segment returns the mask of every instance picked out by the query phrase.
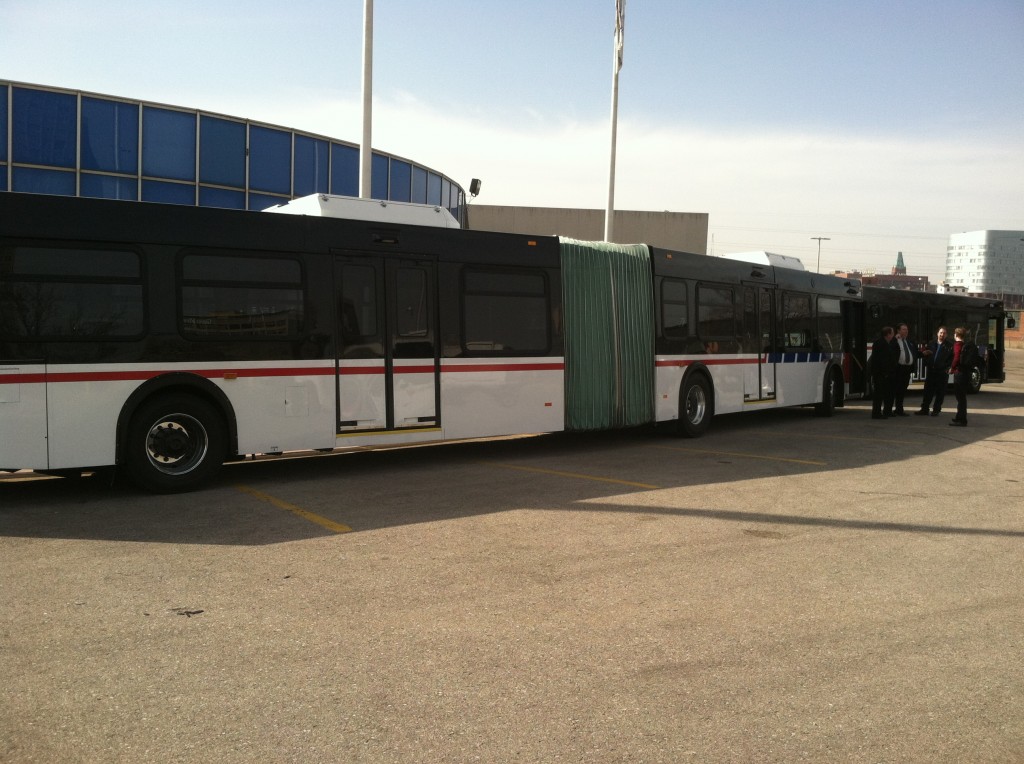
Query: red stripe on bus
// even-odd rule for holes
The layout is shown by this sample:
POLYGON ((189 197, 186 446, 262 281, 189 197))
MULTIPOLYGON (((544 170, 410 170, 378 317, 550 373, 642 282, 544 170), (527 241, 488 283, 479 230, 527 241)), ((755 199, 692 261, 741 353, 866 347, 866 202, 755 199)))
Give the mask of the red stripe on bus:
MULTIPOLYGON (((335 367, 317 367, 226 369, 174 369, 119 371, 99 371, 4 374, 0 373, 0 384, 67 383, 122 381, 143 381, 170 373, 188 373, 212 379, 224 378, 302 376, 334 376, 335 367)), ((444 372, 547 371, 560 371, 564 369, 564 363, 530 363, 526 364, 495 364, 445 365, 441 368, 444 372)), ((342 375, 384 375, 384 365, 373 366, 341 366, 337 372, 342 375)), ((435 373, 434 364, 396 366, 394 372, 400 374, 435 373)))
MULTIPOLYGON (((758 363, 760 359, 756 358, 738 359, 727 359, 703 358, 699 361, 706 365, 730 365, 753 364, 758 363)), ((696 358, 689 360, 662 360, 656 361, 656 366, 661 367, 683 367, 697 362, 696 358)))
POLYGON ((484 372, 507 371, 564 371, 564 363, 540 363, 518 364, 496 364, 481 364, 465 365, 445 364, 442 368, 442 372, 484 372))
POLYGON ((41 383, 46 381, 46 376, 43 374, 14 374, 12 375, 0 375, 0 385, 5 384, 18 384, 41 383))
POLYGON ((187 373, 212 379, 230 377, 316 376, 333 376, 335 372, 333 367, 308 367, 304 368, 211 369, 172 369, 127 371, 57 372, 0 376, 0 384, 9 383, 47 383, 119 381, 142 381, 170 373, 187 373))

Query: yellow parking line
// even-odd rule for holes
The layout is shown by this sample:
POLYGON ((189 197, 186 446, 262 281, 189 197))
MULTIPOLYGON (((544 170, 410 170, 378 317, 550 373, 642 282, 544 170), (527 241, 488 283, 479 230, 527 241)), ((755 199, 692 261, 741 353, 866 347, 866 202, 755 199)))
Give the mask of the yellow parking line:
POLYGON ((713 450, 681 447, 663 446, 652 446, 658 448, 669 450, 711 455, 728 456, 733 457, 765 460, 819 466, 827 466, 827 462, 814 460, 806 460, 762 455, 736 452, 717 451, 713 450))
POLYGON ((244 485, 238 484, 235 488, 256 498, 269 503, 276 507, 287 511, 336 533, 346 533, 354 531, 351 527, 333 521, 267 494, 244 485))
POLYGON ((482 462, 488 465, 507 469, 538 473, 564 477, 616 484, 647 489, 657 489, 660 487, 654 485, 636 482, 563 471, 492 462, 482 462))

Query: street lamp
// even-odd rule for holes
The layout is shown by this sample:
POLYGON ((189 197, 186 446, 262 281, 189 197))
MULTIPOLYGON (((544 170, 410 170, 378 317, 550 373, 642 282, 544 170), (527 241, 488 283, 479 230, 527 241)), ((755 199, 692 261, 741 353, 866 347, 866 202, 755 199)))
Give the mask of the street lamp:
POLYGON ((818 240, 818 248, 817 263, 816 272, 820 273, 820 262, 821 246, 821 242, 829 240, 831 239, 828 237, 817 237, 809 237, 813 240, 818 240))

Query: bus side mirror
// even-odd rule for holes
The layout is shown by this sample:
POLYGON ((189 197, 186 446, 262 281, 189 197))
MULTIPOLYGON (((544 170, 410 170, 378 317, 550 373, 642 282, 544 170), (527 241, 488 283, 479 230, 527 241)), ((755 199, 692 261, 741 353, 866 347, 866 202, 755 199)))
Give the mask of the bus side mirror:
POLYGON ((1012 316, 1006 318, 1006 325, 1005 323, 1006 328, 1013 329, 1016 325, 1016 320, 1012 316))

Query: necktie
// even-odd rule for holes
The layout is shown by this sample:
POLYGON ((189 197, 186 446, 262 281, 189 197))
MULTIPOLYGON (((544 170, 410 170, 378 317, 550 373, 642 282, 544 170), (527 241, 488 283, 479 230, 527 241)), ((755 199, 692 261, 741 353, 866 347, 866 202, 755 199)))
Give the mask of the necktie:
POLYGON ((907 348, 906 341, 900 337, 901 354, 900 363, 903 365, 909 365, 909 354, 907 348))

